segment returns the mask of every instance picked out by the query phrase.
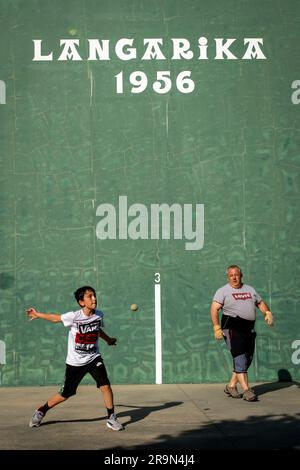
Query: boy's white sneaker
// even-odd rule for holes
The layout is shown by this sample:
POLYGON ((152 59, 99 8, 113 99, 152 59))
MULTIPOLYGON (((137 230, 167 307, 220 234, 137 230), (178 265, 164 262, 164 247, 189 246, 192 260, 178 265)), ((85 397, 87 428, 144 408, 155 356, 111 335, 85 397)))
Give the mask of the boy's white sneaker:
POLYGON ((118 421, 115 413, 114 413, 112 414, 111 414, 107 421, 107 426, 111 429, 116 431, 120 431, 124 429, 123 425, 118 421))
POLYGON ((43 418, 44 418, 44 414, 41 411, 37 410, 36 410, 33 415, 31 419, 30 418, 29 426, 32 427, 39 427, 43 418))

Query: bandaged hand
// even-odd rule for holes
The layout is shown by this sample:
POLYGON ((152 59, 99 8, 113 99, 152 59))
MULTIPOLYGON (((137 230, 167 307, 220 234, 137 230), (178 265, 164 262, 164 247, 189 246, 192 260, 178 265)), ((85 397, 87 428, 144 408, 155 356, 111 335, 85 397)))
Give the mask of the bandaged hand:
POLYGON ((222 340, 224 338, 222 330, 220 326, 221 325, 215 325, 213 326, 215 339, 220 340, 222 340))
POLYGON ((266 311, 265 314, 265 320, 268 326, 272 327, 274 323, 273 319, 273 316, 271 312, 272 311, 266 311))

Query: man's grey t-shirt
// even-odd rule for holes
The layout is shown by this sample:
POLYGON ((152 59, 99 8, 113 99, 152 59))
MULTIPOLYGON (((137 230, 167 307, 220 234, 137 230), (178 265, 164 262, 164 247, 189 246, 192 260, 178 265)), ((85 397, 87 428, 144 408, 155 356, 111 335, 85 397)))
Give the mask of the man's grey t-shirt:
POLYGON ((256 317, 256 309, 257 305, 261 302, 261 298, 254 288, 244 283, 240 288, 236 289, 230 286, 230 284, 228 283, 216 291, 213 300, 221 304, 222 306, 223 314, 229 316, 234 317, 238 316, 243 319, 255 321, 256 317))

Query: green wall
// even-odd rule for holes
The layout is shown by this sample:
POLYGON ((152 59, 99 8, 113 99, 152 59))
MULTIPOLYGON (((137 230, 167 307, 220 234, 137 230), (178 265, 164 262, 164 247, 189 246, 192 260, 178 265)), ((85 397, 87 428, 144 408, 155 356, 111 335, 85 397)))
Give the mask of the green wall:
MULTIPOLYGON (((27 307, 34 306, 42 311, 62 313, 77 308, 72 292, 82 284, 91 284, 98 292, 100 306, 106 314, 106 333, 119 338, 117 348, 101 345, 112 383, 155 383, 154 273, 160 273, 162 298, 163 383, 225 382, 231 370, 231 358, 224 345, 215 342, 210 324, 209 307, 215 290, 226 282, 225 269, 228 264, 238 264, 243 268, 245 282, 252 284, 272 308, 276 323, 274 329, 267 329, 259 312, 257 324, 258 337, 256 355, 250 374, 253 381, 276 380, 279 369, 286 369, 295 381, 300 379, 299 284, 299 188, 300 138, 298 94, 296 80, 300 80, 300 3, 295 0, 77 0, 2 0, 0 6, 0 84, 0 185, 0 287, 1 297, 0 316, 1 386, 59 384, 63 381, 68 332, 63 326, 41 321, 28 322, 24 312, 27 307), (196 223, 195 204, 204 204, 204 246, 197 250, 186 250, 187 237, 164 239, 151 239, 150 210, 153 204, 183 205, 192 204, 194 229, 196 223), (99 205, 107 203, 118 212, 119 196, 127 196, 128 207, 141 203, 149 216, 135 230, 142 232, 148 222, 148 238, 98 239, 96 229, 101 217, 96 213, 99 205), (88 39, 110 40, 110 60, 88 60, 88 39), (144 60, 144 38, 161 38, 164 60, 144 60), (57 60, 61 53, 60 39, 79 39, 78 53, 83 60, 57 60), (184 38, 189 41, 193 59, 173 59, 171 38, 184 38), (115 45, 120 38, 132 38, 137 58, 123 61, 115 52, 115 45), (242 59, 247 49, 243 38, 263 38, 261 49, 266 59, 242 59), (237 59, 216 59, 216 38, 236 39, 229 50, 237 59), (172 87, 168 93, 157 93, 152 87, 160 70, 170 72, 172 87), (142 93, 132 93, 128 77, 136 71, 143 72, 149 84, 142 93), (177 91, 176 76, 188 70, 195 87, 191 94, 177 91), (42 39, 42 54, 53 52, 53 61, 34 61, 33 39, 42 39), (201 36, 208 39, 207 59, 199 59, 198 40, 201 36), (116 76, 123 71, 123 93, 118 93, 116 76), (140 306, 138 312, 131 312, 130 305, 134 302, 140 306)), ((128 224, 136 218, 128 215, 128 224)))

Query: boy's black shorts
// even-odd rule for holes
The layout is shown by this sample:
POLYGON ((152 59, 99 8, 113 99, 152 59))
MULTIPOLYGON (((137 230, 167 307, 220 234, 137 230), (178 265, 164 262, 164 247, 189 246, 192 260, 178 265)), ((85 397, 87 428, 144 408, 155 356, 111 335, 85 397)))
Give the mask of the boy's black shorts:
POLYGON ((79 384, 85 375, 88 373, 93 377, 96 382, 98 388, 104 385, 110 385, 110 382, 108 378, 106 368, 104 364, 103 360, 101 356, 97 356, 93 361, 89 363, 82 366, 73 366, 66 363, 65 379, 64 384, 62 388, 59 393, 65 398, 69 398, 70 396, 75 395, 79 384))

